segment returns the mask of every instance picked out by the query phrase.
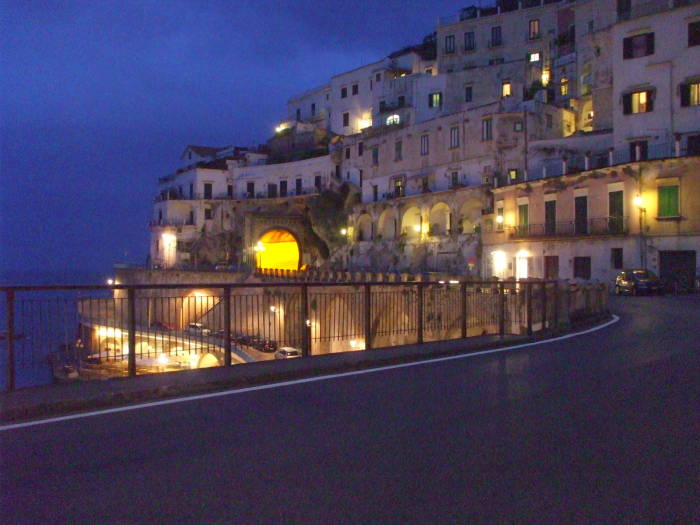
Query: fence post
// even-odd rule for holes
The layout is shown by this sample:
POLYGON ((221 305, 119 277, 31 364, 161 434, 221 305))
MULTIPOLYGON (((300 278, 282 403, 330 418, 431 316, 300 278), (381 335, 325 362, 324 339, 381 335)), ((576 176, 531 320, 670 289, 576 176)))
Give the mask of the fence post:
POLYGON ((136 354, 135 350, 136 344, 136 323, 135 300, 135 289, 130 287, 127 291, 128 309, 128 345, 129 349, 128 360, 128 375, 132 377, 136 376, 136 354))
POLYGON ((421 345, 424 341, 423 322, 424 296, 422 282, 418 282, 417 287, 417 343, 421 345))
POLYGON ((505 305, 506 307, 505 296, 504 283, 499 281, 498 285, 499 303, 499 334, 502 339, 505 334, 505 305))
POLYGON ((14 289, 8 289, 5 291, 6 297, 6 305, 7 309, 6 316, 7 342, 7 349, 8 353, 7 358, 7 391, 13 391, 15 388, 15 358, 14 345, 15 339, 14 312, 15 293, 14 289))
POLYGON ((231 343, 231 290, 230 286, 224 286, 223 290, 224 296, 224 353, 225 351, 224 360, 224 366, 228 367, 231 366, 231 350, 232 352, 231 343))
POLYGON ((302 355, 308 358, 311 354, 311 341, 310 335, 311 327, 309 322, 308 297, 308 285, 302 283, 301 288, 302 332, 302 355))
POLYGON ((541 290, 542 298, 542 310, 541 327, 541 331, 545 330, 547 326, 548 306, 547 303, 547 284, 546 280, 542 282, 542 292, 541 290))
POLYGON ((462 338, 467 338, 468 332, 468 322, 467 299, 467 283, 463 281, 460 285, 461 311, 461 334, 462 338))
POLYGON ((364 325, 365 347, 366 350, 372 350, 372 338, 371 323, 372 319, 371 314, 371 284, 364 284, 364 325))
POLYGON ((532 292, 532 282, 526 282, 526 312, 527 320, 526 318, 527 326, 527 335, 530 336, 533 332, 532 328, 533 324, 533 315, 532 292))

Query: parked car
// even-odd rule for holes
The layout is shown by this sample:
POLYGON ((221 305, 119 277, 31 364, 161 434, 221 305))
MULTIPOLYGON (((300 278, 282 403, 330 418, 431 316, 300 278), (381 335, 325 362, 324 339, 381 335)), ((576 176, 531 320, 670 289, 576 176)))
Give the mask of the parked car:
POLYGON ((175 328, 171 325, 161 321, 155 321, 151 323, 150 327, 155 330, 160 331, 171 331, 175 328))
POLYGON ((285 359, 301 357, 301 350, 291 347, 281 347, 275 352, 274 359, 285 359))
POLYGON ((261 339, 253 346, 260 351, 267 353, 271 353, 276 351, 278 347, 277 342, 272 340, 266 339, 261 339))
POLYGON ((616 295, 625 294, 639 295, 645 293, 649 294, 654 293, 662 293, 664 289, 662 282, 652 271, 641 269, 622 270, 616 277, 614 290, 616 295))
POLYGON ((193 335, 207 336, 211 335, 211 330, 207 327, 201 323, 189 323, 185 331, 187 333, 193 335))

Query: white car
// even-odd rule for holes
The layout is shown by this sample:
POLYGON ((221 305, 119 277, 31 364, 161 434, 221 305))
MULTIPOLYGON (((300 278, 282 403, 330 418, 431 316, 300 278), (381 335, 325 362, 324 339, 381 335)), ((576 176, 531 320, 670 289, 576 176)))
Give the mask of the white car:
POLYGON ((291 347, 281 347, 274 353, 275 359, 285 359, 301 357, 302 352, 299 349, 291 347))
POLYGON ((211 330, 201 323, 189 323, 185 331, 187 333, 192 335, 196 335, 207 336, 211 335, 211 330))

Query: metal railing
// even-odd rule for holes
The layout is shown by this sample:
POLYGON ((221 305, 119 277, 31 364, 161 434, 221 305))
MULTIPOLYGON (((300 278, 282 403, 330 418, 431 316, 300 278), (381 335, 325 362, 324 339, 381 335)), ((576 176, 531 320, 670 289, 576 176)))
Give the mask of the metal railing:
POLYGON ((557 281, 452 281, 448 283, 422 282, 285 282, 246 284, 195 284, 87 286, 28 286, 0 287, 6 298, 0 309, 6 330, 0 339, 0 365, 4 373, 0 381, 7 390, 50 382, 123 376, 214 366, 228 366, 273 359, 279 347, 292 347, 306 357, 324 354, 487 335, 529 334, 553 327, 570 315, 557 281))
POLYGON ((624 235, 628 233, 628 217, 604 217, 602 218, 593 218, 585 220, 557 221, 549 222, 542 224, 534 224, 518 225, 511 227, 510 232, 511 238, 515 238, 562 237, 587 236, 600 235, 624 235))

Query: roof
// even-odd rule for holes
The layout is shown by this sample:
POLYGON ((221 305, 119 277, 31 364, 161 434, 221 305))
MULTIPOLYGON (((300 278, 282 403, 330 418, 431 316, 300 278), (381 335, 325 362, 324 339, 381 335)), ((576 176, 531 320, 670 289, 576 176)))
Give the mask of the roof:
POLYGON ((189 145, 185 148, 185 152, 189 150, 201 157, 216 157, 217 153, 227 148, 228 147, 213 147, 207 146, 189 145))

